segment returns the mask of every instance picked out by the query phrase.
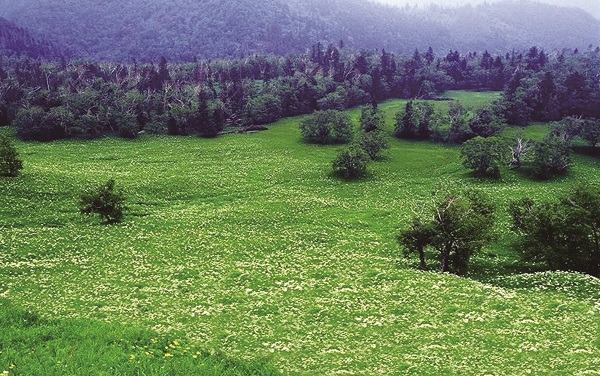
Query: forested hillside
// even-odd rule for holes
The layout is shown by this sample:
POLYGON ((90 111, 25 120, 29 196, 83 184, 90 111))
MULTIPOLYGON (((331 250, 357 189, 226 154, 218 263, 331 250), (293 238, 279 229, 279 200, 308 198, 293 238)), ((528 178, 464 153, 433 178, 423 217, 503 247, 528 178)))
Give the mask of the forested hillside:
POLYGON ((33 57, 54 57, 58 55, 57 49, 49 42, 33 36, 27 31, 0 17, 0 55, 8 56, 15 55, 27 55, 33 57))
POLYGON ((430 45, 435 49, 445 51, 452 49, 464 51, 474 50, 495 52, 526 48, 535 45, 551 48, 575 47, 584 48, 597 41, 600 34, 600 22, 584 11, 573 8, 561 8, 533 2, 504 2, 457 8, 400 9, 361 0, 272 0, 255 2, 244 0, 175 0, 171 1, 135 0, 124 2, 112 0, 103 1, 83 0, 74 5, 68 1, 25 0, 16 2, 12 0, 0 0, 0 16, 45 35, 50 35, 71 51, 73 57, 91 57, 104 60, 129 61, 134 58, 140 61, 156 61, 159 56, 165 56, 171 60, 191 60, 195 58, 238 57, 255 53, 271 53, 280 54, 304 52, 313 42, 342 43, 353 49, 386 49, 395 53, 411 53, 416 48, 425 48, 430 45))

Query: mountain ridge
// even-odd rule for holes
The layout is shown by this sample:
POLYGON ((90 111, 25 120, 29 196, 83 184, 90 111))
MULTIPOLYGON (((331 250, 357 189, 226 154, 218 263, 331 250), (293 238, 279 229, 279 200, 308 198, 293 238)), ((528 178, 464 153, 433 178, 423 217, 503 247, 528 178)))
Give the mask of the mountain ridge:
POLYGON ((542 3, 506 1, 454 8, 405 9, 357 0, 268 0, 257 2, 242 0, 208 0, 201 2, 189 0, 156 1, 152 0, 132 0, 125 3, 111 0, 98 3, 92 0, 82 0, 76 8, 64 0, 45 1, 39 0, 0 0, 0 15, 40 35, 51 35, 77 57, 116 61, 128 61, 134 58, 143 61, 155 61, 162 55, 173 61, 188 61, 198 58, 238 57, 256 53, 286 54, 304 52, 315 42, 338 43, 341 39, 349 47, 355 49, 385 49, 398 54, 411 54, 415 48, 424 49, 431 45, 436 51, 458 50, 495 52, 526 48, 537 45, 543 48, 584 48, 599 41, 600 22, 584 11, 573 8, 561 8, 542 3))

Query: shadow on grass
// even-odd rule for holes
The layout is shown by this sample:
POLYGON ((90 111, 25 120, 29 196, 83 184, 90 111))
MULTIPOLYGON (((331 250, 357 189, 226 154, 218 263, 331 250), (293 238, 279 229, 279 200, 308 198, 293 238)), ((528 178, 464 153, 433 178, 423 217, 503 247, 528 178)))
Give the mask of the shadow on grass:
POLYGON ((355 177, 349 177, 347 178, 339 175, 333 172, 327 173, 327 177, 333 180, 345 183, 352 184, 359 184, 368 182, 375 181, 377 177, 374 173, 368 171, 363 175, 355 177))
POLYGON ((600 147, 584 146, 573 146, 573 151, 578 154, 582 154, 583 155, 600 159, 600 147))

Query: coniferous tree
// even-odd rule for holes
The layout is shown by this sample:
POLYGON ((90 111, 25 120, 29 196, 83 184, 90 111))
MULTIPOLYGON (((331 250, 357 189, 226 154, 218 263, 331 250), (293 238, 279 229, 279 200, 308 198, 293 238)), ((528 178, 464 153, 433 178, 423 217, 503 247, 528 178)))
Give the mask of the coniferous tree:
POLYGON ((158 78, 163 85, 165 82, 170 80, 170 76, 168 68, 168 63, 166 58, 165 57, 161 57, 159 64, 158 78))
POLYGON ((23 163, 19 156, 18 152, 12 143, 7 137, 0 135, 0 176, 9 177, 16 177, 23 168, 23 163))
POLYGON ((414 102, 411 100, 407 102, 404 112, 399 112, 396 117, 396 121, 395 136, 402 139, 415 139, 417 131, 414 121, 414 102))

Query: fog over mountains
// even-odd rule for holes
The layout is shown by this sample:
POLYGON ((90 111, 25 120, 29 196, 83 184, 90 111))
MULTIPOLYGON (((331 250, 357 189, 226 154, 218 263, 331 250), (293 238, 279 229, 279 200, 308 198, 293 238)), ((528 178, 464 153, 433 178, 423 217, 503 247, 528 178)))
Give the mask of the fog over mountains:
MULTIPOLYGON (((0 16, 62 48, 69 57, 85 57, 115 61, 155 61, 162 55, 173 61, 187 61, 197 58, 238 57, 256 53, 282 54, 304 52, 315 42, 338 44, 341 40, 349 49, 384 49, 399 54, 410 54, 417 48, 423 50, 430 46, 445 53, 449 50, 501 52, 512 49, 523 49, 536 45, 542 48, 586 48, 600 43, 600 21, 581 9, 571 7, 565 8, 531 1, 503 1, 454 7, 446 5, 465 3, 460 0, 444 1, 445 7, 396 7, 360 0, 268 0, 260 1, 238 0, 130 0, 125 2, 117 0, 81 0, 76 3, 66 0, 0 0, 0 16)), ((426 1, 384 0, 393 3, 431 3, 426 1)), ((597 0, 578 0, 583 5, 597 3, 597 0)))
MULTIPOLYGON (((476 5, 487 2, 488 3, 496 2, 502 0, 373 0, 385 4, 400 6, 404 6, 408 5, 415 6, 426 7, 432 4, 447 6, 460 6, 469 4, 476 5)), ((541 3, 564 7, 577 7, 591 14, 597 18, 600 18, 600 1, 596 0, 537 0, 541 3)))

